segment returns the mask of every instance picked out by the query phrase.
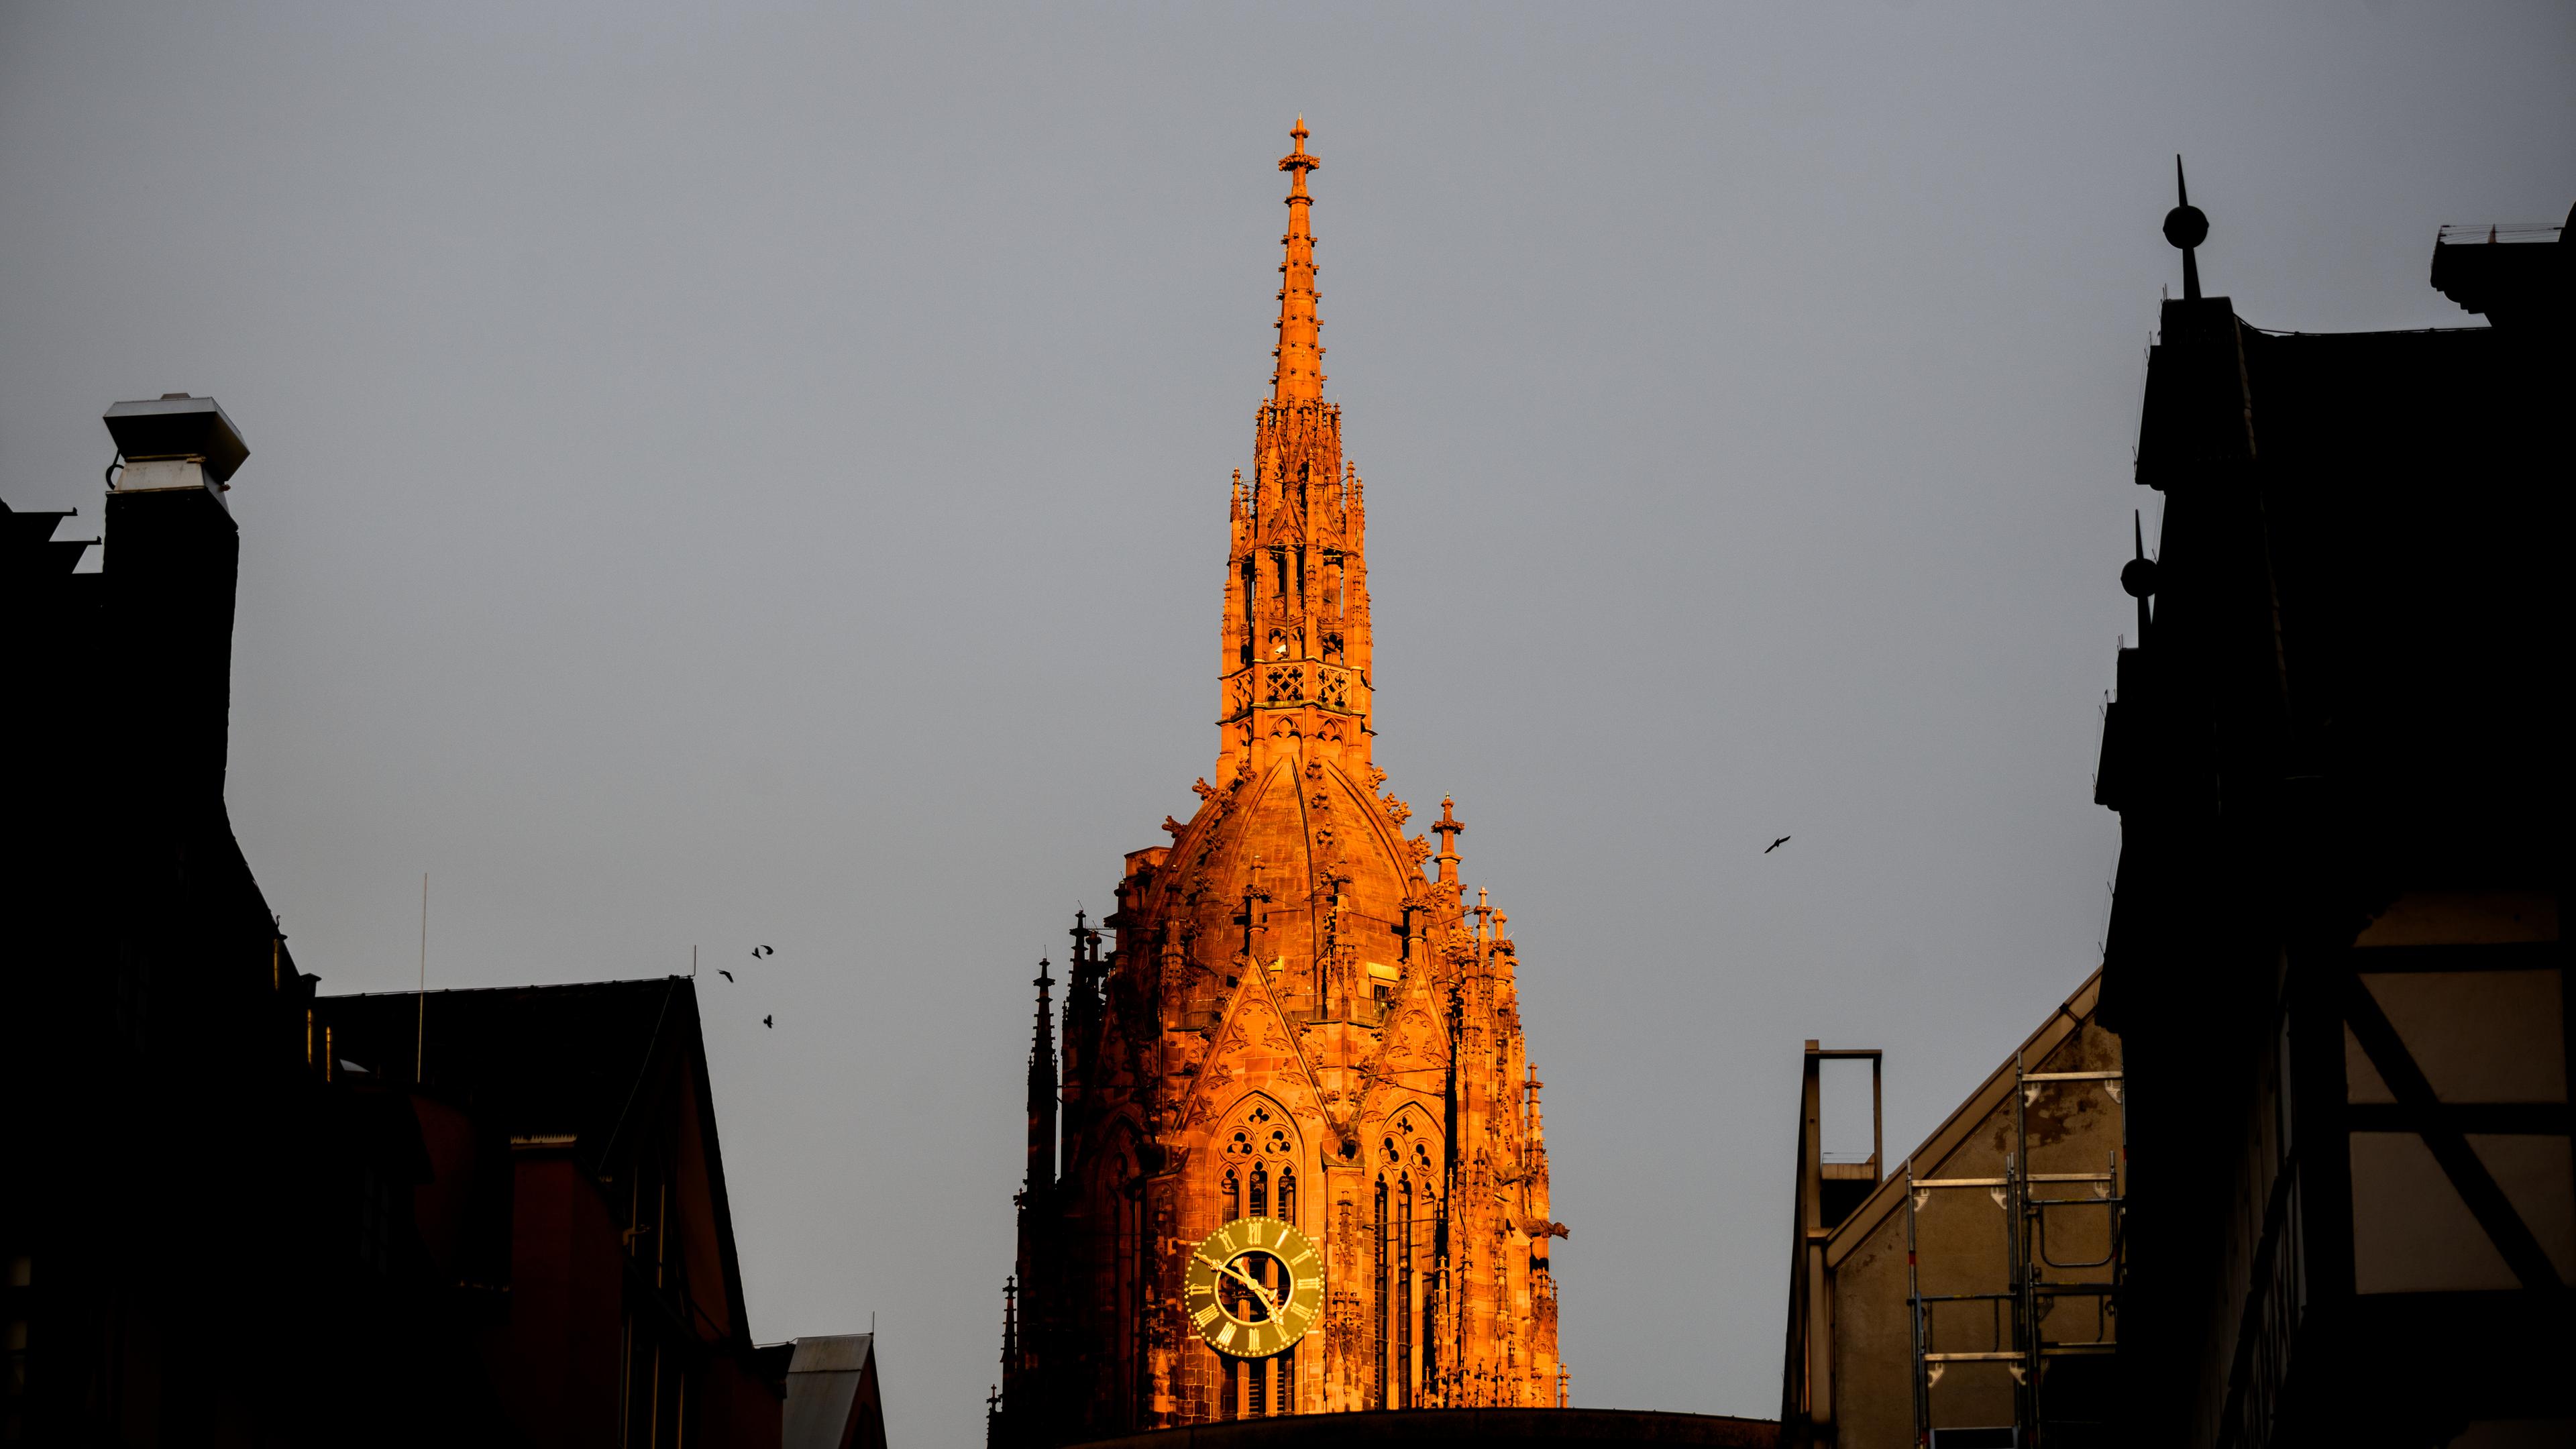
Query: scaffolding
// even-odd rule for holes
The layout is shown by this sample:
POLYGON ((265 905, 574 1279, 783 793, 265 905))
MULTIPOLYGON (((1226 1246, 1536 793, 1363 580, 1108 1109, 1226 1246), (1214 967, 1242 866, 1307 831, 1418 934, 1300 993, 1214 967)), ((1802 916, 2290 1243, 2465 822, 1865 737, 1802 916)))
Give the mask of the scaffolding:
POLYGON ((1932 1449, 2078 1449, 2106 1441, 2109 1426, 2052 1413, 2048 1387, 2053 1365, 2074 1358, 2103 1358, 2117 1353, 2116 1298, 2122 1272, 2126 1201, 2126 1124, 2124 1078, 2120 1071, 2028 1072, 2025 1052, 2015 1055, 2011 1146, 1998 1177, 1921 1178, 1911 1158, 1905 1163, 1907 1275, 1916 1442, 1932 1449), (1921 1292, 1918 1214, 1940 1191, 1981 1191, 1994 1202, 2005 1241, 2006 1281, 1998 1291, 1931 1294, 1921 1292), (2029 1111, 2045 1092, 2099 1090, 2118 1117, 2117 1144, 2100 1172, 2046 1173, 2030 1171, 2029 1111), (2012 1378, 2013 1422, 2008 1425, 1944 1426, 1936 1424, 1934 1388, 1955 1367, 1977 1372, 1999 1366, 2012 1378), (1942 1350, 1936 1341, 1940 1304, 1985 1304, 1993 1349, 1942 1350), (2049 1246, 2050 1223, 2079 1210, 2104 1212, 2102 1251, 2097 1257, 2060 1258, 2049 1246), (2089 1321, 2090 1336, 2052 1336, 2089 1321), (2072 1326, 2060 1307, 2074 1308, 2072 1326))

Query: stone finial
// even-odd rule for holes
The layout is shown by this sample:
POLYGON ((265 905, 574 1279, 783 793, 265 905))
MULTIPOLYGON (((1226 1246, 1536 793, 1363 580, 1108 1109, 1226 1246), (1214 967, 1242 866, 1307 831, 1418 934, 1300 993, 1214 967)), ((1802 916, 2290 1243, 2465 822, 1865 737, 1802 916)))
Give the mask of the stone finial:
POLYGON ((1442 801, 1442 817, 1431 825, 1430 830, 1441 837, 1441 848, 1436 857, 1438 864, 1438 882, 1455 885, 1457 879, 1457 866, 1460 858, 1457 853, 1455 837, 1467 828, 1454 817, 1454 801, 1445 795, 1442 801))

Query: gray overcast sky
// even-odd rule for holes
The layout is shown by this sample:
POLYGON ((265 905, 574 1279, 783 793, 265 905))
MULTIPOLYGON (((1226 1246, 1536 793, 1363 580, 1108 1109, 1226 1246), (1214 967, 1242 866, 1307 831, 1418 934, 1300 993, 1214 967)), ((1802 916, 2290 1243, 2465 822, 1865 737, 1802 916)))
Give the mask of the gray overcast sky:
POLYGON ((1212 765, 1225 491, 1266 383, 1288 121, 1311 121, 1331 389, 1370 490, 1382 761, 1416 809, 1458 797, 1469 881, 1494 888, 1524 949, 1529 1044, 1550 1089, 1566 1352, 1582 1404, 1775 1413, 1800 1038, 1890 1048, 1892 1151, 1927 1130, 2094 965, 2117 833, 2088 797, 2129 539, 2129 456, 2155 303, 2179 265, 2158 234, 2178 150, 2212 224, 2204 275, 2260 325, 2315 330, 2472 325, 2423 281, 2438 224, 2559 220, 2576 197, 2576 10, 2564 5, 1392 7, 154 6, 17 2, 0 15, 0 497, 96 515, 107 403, 180 389, 219 396, 255 449, 231 496, 245 534, 230 793, 241 837, 306 966, 337 991, 411 984, 420 872, 435 875, 429 971, 438 986, 647 975, 779 954, 703 991, 754 1331, 763 1339, 881 1326, 892 1439, 904 1449, 973 1445, 998 1346, 1033 964, 1212 765))

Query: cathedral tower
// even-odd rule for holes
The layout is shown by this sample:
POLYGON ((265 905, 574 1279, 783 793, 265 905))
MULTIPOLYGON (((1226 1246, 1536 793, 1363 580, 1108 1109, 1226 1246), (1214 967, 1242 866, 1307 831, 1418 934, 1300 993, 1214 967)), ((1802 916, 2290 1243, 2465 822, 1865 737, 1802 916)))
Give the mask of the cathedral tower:
POLYGON ((1372 665, 1362 480, 1342 457, 1339 407, 1325 400, 1306 131, 1301 117, 1279 167, 1291 177, 1271 395, 1256 410, 1253 465, 1232 480, 1220 647, 1220 732, 1216 765, 1187 824, 1166 817, 1171 843, 1128 854, 1111 916, 1073 926, 1059 1061, 1044 969, 1029 1072, 1031 1138, 993 1439, 1039 1445, 1225 1418, 1407 1407, 1555 1404, 1560 1392, 1546 1156, 1519 1017, 1516 949, 1483 890, 1464 900, 1452 801, 1419 837, 1371 759, 1372 665))

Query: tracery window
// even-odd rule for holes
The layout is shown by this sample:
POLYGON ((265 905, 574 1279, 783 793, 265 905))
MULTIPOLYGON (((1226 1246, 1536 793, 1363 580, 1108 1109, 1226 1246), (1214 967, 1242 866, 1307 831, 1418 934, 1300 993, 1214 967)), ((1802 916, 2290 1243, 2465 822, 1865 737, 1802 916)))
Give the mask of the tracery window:
POLYGON ((1430 1259, 1441 1215, 1438 1163, 1443 1159, 1419 1110, 1399 1111, 1381 1142, 1372 1216, 1370 1276, 1374 1305, 1370 1333, 1373 1368, 1367 1394, 1370 1407, 1407 1408, 1421 1404, 1440 1374, 1433 1324, 1440 1321, 1442 1285, 1430 1259))
POLYGON ((1372 1339, 1374 1366, 1368 1399, 1371 1408, 1384 1408, 1388 1378, 1388 1335, 1393 1295, 1393 1274, 1390 1235, 1390 1194, 1387 1180, 1382 1172, 1376 1180, 1372 1216, 1371 1274, 1375 1288, 1372 1339))
MULTIPOLYGON (((1270 1217, 1294 1222, 1298 1208, 1296 1170, 1300 1148, 1292 1123, 1276 1102, 1255 1093, 1239 1104, 1217 1136, 1218 1205, 1227 1222, 1240 1217, 1270 1217)), ((1222 1418, 1286 1415, 1297 1412, 1296 1351, 1292 1349, 1263 1361, 1216 1357, 1217 1413, 1222 1418)), ((1266 1288, 1277 1288, 1275 1263, 1255 1270, 1266 1288)))
POLYGON ((1245 665, 1253 664, 1255 655, 1257 626, 1252 622, 1256 616, 1257 588, 1257 568, 1252 558, 1247 555, 1242 562, 1242 601, 1245 623, 1245 629, 1240 648, 1240 662, 1245 665))
POLYGON ((1396 1184, 1397 1232, 1396 1272, 1392 1307, 1395 1319, 1394 1372, 1394 1407, 1409 1408, 1413 1405, 1414 1373, 1413 1350, 1416 1339, 1416 1283, 1414 1267, 1415 1197, 1411 1178, 1400 1176, 1396 1184))
POLYGON ((1296 1215, 1295 1165, 1299 1157, 1299 1144, 1285 1115, 1272 1101, 1256 1095, 1242 1104, 1231 1125, 1219 1135, 1221 1171, 1218 1190, 1227 1221, 1242 1216, 1273 1217, 1294 1222, 1296 1215))

